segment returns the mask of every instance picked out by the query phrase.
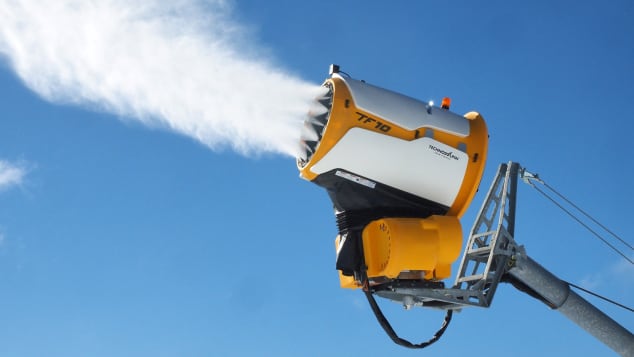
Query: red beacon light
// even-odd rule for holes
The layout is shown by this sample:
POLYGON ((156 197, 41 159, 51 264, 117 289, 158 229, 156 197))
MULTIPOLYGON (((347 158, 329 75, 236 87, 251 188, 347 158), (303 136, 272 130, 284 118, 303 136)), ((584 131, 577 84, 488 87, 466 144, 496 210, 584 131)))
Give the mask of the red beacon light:
POLYGON ((448 110, 450 107, 451 103, 451 99, 448 97, 444 97, 442 100, 441 104, 441 108, 444 109, 448 110))

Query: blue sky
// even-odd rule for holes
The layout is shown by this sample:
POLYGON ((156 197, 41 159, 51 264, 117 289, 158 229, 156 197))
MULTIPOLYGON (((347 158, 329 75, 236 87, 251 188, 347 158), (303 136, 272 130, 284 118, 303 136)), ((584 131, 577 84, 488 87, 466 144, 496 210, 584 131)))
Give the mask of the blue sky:
MULTIPOLYGON (((427 350, 415 352, 394 345, 377 324, 361 292, 340 289, 334 265, 335 224, 328 195, 318 187, 299 178, 294 160, 273 134, 271 142, 253 137, 273 124, 283 132, 298 100, 289 88, 307 88, 322 83, 332 62, 356 78, 427 101, 450 95, 454 112, 480 111, 490 130, 489 156, 482 187, 462 222, 467 232, 499 163, 511 160, 522 163, 631 243, 632 169, 631 148, 634 69, 634 5, 627 1, 493 2, 478 5, 468 1, 438 2, 321 1, 309 3, 274 1, 234 1, 218 19, 216 6, 195 8, 197 15, 184 11, 164 27, 167 34, 190 19, 216 21, 223 25, 184 26, 195 45, 219 38, 225 41, 208 57, 227 50, 229 62, 217 61, 207 68, 195 59, 176 67, 154 66, 162 60, 188 60, 188 51, 174 59, 153 48, 155 38, 139 39, 136 56, 111 46, 111 59, 140 65, 117 67, 119 62, 96 61, 90 77, 63 77, 59 69, 74 68, 73 52, 54 54, 67 62, 55 65, 38 48, 38 37, 28 38, 34 50, 17 53, 6 46, 10 25, 0 25, 0 162, 18 170, 0 189, 0 356, 28 356, 395 355, 562 355, 611 355, 611 351, 557 312, 506 285, 499 287, 491 309, 469 308, 456 315, 442 339, 427 350), (123 68, 113 86, 102 86, 109 70, 123 68), (217 97, 237 111, 211 111, 217 97), (242 64, 252 65, 262 77, 241 76, 242 64), (195 87, 208 91, 198 97, 195 87)), ((630 306, 634 305, 634 267, 603 245, 524 184, 519 192, 516 238, 530 256, 563 279, 591 289, 630 306)), ((443 315, 427 310, 402 311, 400 305, 382 301, 396 331, 413 340, 426 340, 438 328, 443 315)), ((630 330, 634 325, 634 314, 589 297, 591 301, 630 330)), ((0 1, 0 17, 15 15, 12 1, 0 1)), ((86 33, 98 33, 110 17, 106 16, 86 33)), ((92 49, 69 44, 68 50, 83 54, 92 49)), ((53 25, 63 12, 43 16, 53 25)), ((32 5, 24 1, 25 14, 32 5)))

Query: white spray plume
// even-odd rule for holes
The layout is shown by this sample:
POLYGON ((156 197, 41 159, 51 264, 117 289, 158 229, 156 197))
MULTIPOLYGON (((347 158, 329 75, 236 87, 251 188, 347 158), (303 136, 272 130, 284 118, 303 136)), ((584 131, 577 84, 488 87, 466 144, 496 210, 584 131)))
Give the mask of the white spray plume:
POLYGON ((297 155, 299 135, 307 109, 319 90, 318 86, 288 74, 271 63, 262 47, 248 42, 245 29, 231 19, 230 5, 221 0, 204 1, 188 0, 171 1, 153 0, 74 0, 39 1, 35 0, 0 0, 0 52, 27 86, 49 101, 94 106, 125 118, 134 118, 150 126, 166 127, 196 139, 213 149, 228 146, 243 154, 270 152, 297 155))
POLYGON ((26 167, 21 163, 14 163, 4 160, 0 159, 0 191, 7 189, 12 187, 21 185, 26 174, 26 167))

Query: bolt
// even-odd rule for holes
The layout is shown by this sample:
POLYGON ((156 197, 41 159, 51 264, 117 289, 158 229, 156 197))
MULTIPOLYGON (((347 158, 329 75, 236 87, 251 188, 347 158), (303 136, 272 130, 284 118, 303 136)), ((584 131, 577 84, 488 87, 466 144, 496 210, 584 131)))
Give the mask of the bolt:
POLYGON ((405 310, 410 310, 414 304, 414 299, 412 296, 408 295, 403 298, 403 306, 405 310))

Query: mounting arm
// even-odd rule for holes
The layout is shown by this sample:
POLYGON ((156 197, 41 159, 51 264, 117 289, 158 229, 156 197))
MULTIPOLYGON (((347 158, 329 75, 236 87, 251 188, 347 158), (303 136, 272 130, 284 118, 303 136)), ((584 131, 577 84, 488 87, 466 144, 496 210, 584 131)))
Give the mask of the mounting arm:
POLYGON ((491 302, 498 281, 508 281, 520 290, 538 298, 552 308, 557 310, 616 352, 624 356, 634 356, 634 335, 629 331, 570 289, 569 284, 561 280, 532 259, 527 255, 523 246, 518 246, 513 238, 517 179, 521 172, 522 177, 537 178, 520 168, 518 163, 511 162, 507 165, 502 164, 471 232, 469 242, 464 254, 456 286, 466 285, 467 290, 481 291, 486 301, 479 306, 488 306, 491 302), (482 274, 468 273, 467 265, 474 266, 473 271, 482 271, 482 274), (484 251, 490 254, 483 259, 474 253, 484 251), (497 218, 497 228, 492 230, 495 219, 497 218), (493 237, 487 240, 482 238, 489 236, 493 237), (472 276, 481 277, 474 280, 472 276), (486 216, 489 211, 490 217, 486 216))
POLYGON ((524 292, 526 288, 530 289, 531 296, 535 294, 550 307, 557 310, 599 340, 619 354, 625 356, 634 356, 634 335, 622 326, 570 289, 569 284, 559 279, 528 256, 521 248, 512 258, 514 265, 508 272, 510 282, 524 292))

